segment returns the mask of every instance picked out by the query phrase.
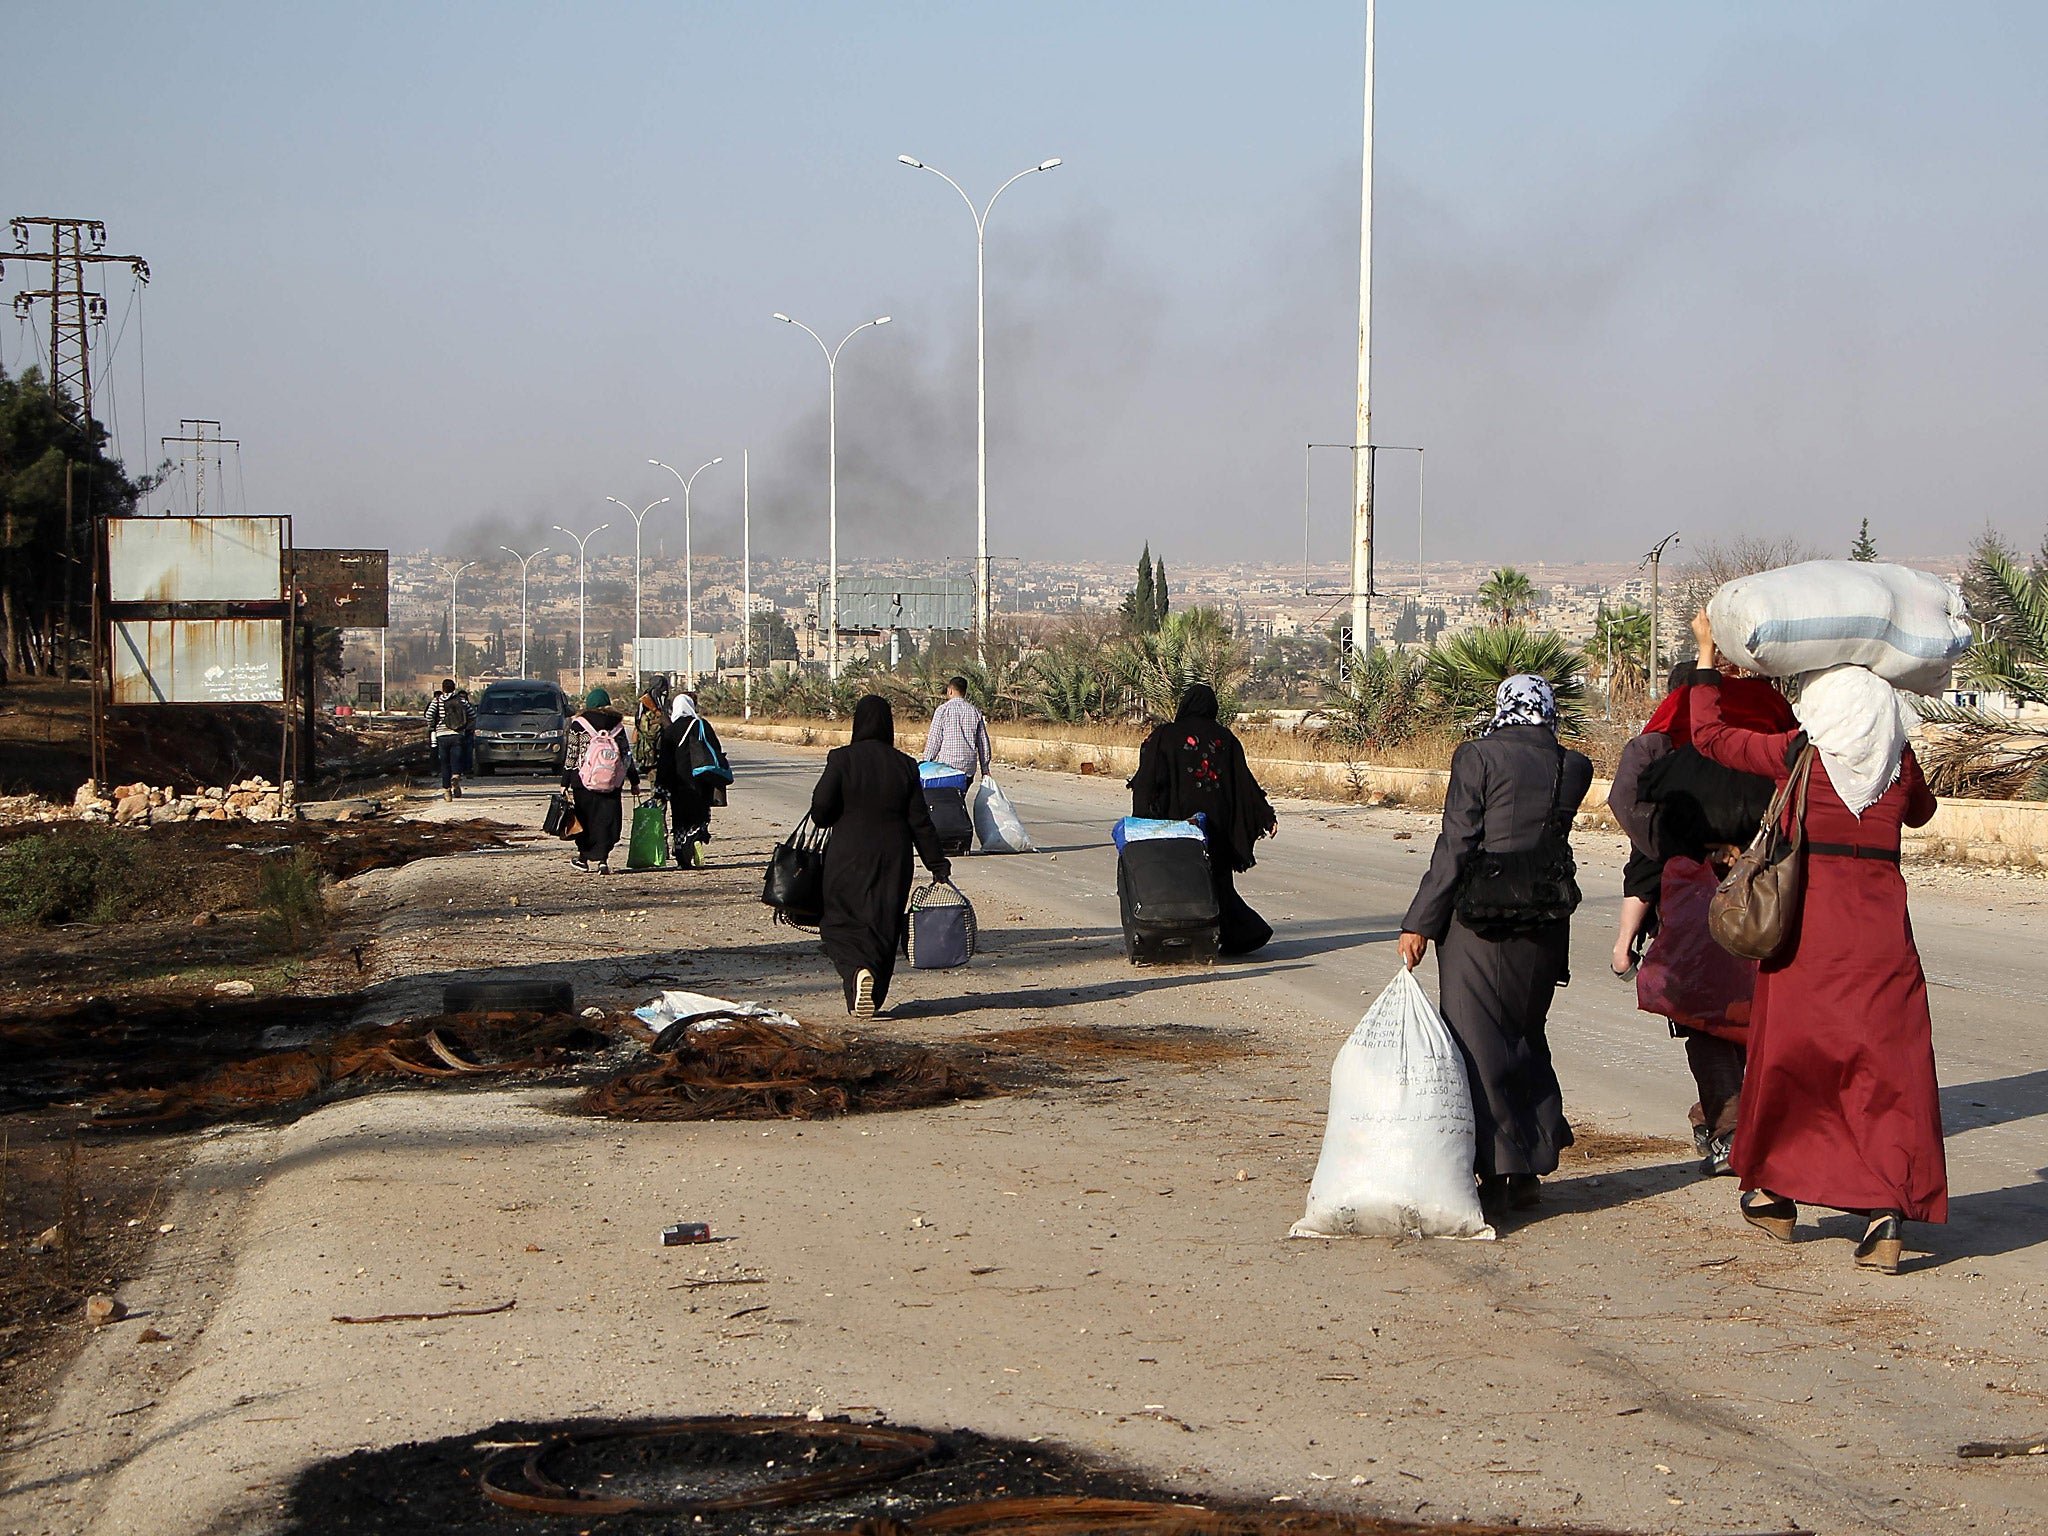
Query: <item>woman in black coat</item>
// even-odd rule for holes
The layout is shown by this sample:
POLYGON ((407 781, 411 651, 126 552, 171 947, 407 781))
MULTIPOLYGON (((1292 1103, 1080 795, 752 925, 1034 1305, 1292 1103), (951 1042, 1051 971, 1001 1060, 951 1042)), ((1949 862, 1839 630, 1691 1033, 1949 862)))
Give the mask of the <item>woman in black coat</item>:
POLYGON ((1201 812, 1220 921, 1220 953, 1241 956, 1256 951, 1272 938, 1272 929, 1235 889, 1234 875, 1254 867, 1254 845, 1260 836, 1277 836, 1277 816, 1250 770, 1240 741, 1220 723, 1218 698, 1209 684, 1191 685, 1181 699, 1174 722, 1156 727, 1141 748, 1138 769, 1128 785, 1133 793, 1133 814, 1139 817, 1186 820, 1201 812))
POLYGON ((1528 1208, 1539 1200, 1538 1177, 1555 1171, 1561 1150, 1572 1143, 1545 1030, 1555 989, 1569 980, 1569 916, 1524 931, 1480 933, 1456 915, 1460 893, 1480 852, 1510 853, 1537 849, 1548 835, 1565 839, 1593 776, 1589 758, 1558 743, 1553 692, 1541 679, 1522 673, 1499 685, 1495 714, 1480 739, 1462 744, 1453 755, 1442 824, 1429 867, 1403 920, 1399 950, 1411 970, 1422 959, 1429 941, 1437 942, 1441 1013, 1462 1051, 1473 1101, 1477 1133, 1476 1166, 1484 1203, 1528 1208))
POLYGON ((657 790, 666 797, 674 859, 678 868, 703 868, 703 845, 708 842, 712 808, 727 804, 723 777, 712 771, 727 762, 711 723, 699 715, 693 694, 678 692, 669 705, 669 718, 659 733, 653 757, 657 790))
POLYGON ((825 855, 820 938, 842 979, 849 1013, 869 1019, 884 1003, 905 933, 907 903, 913 874, 913 847, 936 881, 948 880, 951 864, 941 850, 925 803, 916 760, 895 748, 892 710, 886 699, 869 694, 855 706, 850 743, 829 753, 810 808, 814 824, 834 830, 825 855))

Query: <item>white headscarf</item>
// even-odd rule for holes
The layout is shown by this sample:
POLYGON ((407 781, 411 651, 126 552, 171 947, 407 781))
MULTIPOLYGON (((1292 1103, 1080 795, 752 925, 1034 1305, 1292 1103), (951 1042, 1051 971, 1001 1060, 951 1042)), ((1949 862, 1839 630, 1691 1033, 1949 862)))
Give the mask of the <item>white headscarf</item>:
POLYGON ((671 701, 670 710, 670 721, 678 723, 688 718, 695 718, 699 715, 694 701, 687 693, 678 692, 671 701))
POLYGON ((1842 665, 1806 675, 1793 711, 1820 755, 1834 789, 1858 818, 1898 780, 1907 739, 1905 707, 1894 687, 1861 665, 1842 665))

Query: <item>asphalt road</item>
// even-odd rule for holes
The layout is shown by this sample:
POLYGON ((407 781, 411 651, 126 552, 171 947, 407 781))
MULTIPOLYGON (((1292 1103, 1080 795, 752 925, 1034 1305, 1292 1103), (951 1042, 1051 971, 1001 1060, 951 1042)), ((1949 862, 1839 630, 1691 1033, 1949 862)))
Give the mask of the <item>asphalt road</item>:
MULTIPOLYGON (((1915 1229, 1930 1248, 2021 1275, 2037 1273, 2048 1244, 2048 983, 2048 881, 1909 870, 1913 921, 1931 989, 1952 1198, 1947 1231, 1915 1229)), ((1393 939, 1429 853, 1436 819, 1413 812, 1282 800, 1280 837, 1260 844, 1259 861, 1239 887, 1276 928, 1275 940, 1254 958, 1216 971, 1237 1009, 1253 1017, 1267 998, 1328 1015, 1333 1047, 1398 966, 1393 939)), ((1607 965, 1619 902, 1623 844, 1617 835, 1581 832, 1576 841, 1586 902, 1574 924, 1573 983, 1556 999, 1549 1031, 1570 1115, 1605 1129, 1684 1138, 1695 1092, 1679 1046, 1659 1020, 1635 1010, 1633 985, 1614 980, 1607 965)), ((1120 781, 1010 769, 998 774, 1042 851, 1033 856, 979 856, 957 862, 956 881, 970 897, 987 890, 1104 937, 1116 933, 1115 855, 1107 829, 1129 806, 1120 781)), ((732 746, 742 794, 752 809, 774 808, 792 826, 802 813, 823 756, 819 752, 737 740, 732 746)), ((1424 984, 1434 991, 1433 951, 1424 984)))

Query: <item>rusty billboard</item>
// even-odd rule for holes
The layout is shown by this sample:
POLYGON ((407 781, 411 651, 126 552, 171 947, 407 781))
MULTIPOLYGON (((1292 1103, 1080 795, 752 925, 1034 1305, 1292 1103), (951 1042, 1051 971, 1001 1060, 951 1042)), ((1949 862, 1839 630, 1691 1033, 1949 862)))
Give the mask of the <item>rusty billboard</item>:
POLYGON ((285 599, 287 520, 277 517, 135 517, 107 519, 107 601, 117 604, 276 603, 285 599))
POLYGON ((297 594, 299 622, 314 626, 365 629, 387 628, 389 608, 388 551, 377 549, 322 549, 294 548, 290 553, 290 566, 297 594))
POLYGON ((117 620, 113 621, 112 698, 114 705, 179 704, 282 703, 286 699, 285 624, 276 619, 117 620))

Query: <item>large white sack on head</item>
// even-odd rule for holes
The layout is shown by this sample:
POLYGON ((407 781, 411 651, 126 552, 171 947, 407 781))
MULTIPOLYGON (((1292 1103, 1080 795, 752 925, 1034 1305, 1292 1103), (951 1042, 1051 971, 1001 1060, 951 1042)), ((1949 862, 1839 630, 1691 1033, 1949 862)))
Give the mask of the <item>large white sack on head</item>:
POLYGON ((1735 579, 1723 585, 1707 603, 1716 646, 1735 665, 1767 676, 1785 677, 1847 664, 1864 666, 1902 690, 1935 696, 1946 686, 1953 666, 1972 642, 1962 595, 1954 585, 1930 573, 1897 564, 1825 560, 1802 563, 1735 579))
POLYGON ((1405 966, 1377 999, 1340 1050, 1333 1066, 1326 1131, 1303 1218, 1289 1231, 1292 1237, 1419 1236, 1491 1239, 1496 1235, 1482 1213, 1475 1181, 1475 1122, 1462 1058, 1449 1030, 1405 966))
POLYGON ((1035 851, 1035 847, 1008 798, 990 778, 984 775, 974 792, 971 813, 981 851, 985 853, 1018 853, 1035 851))

